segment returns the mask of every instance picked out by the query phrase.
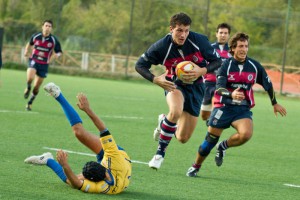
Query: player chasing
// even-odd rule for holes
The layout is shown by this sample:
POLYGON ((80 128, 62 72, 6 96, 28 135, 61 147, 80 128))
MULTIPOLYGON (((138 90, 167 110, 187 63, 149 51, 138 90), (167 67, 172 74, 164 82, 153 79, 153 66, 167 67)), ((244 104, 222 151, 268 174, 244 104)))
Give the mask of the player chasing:
POLYGON ((38 94, 39 93, 39 89, 44 80, 47 76, 49 64, 53 51, 56 53, 52 55, 56 58, 60 57, 62 53, 60 42, 58 40, 55 36, 51 34, 53 23, 51 20, 44 20, 42 28, 42 32, 39 32, 32 35, 29 42, 26 45, 24 53, 24 56, 29 58, 27 73, 27 86, 24 92, 24 99, 28 99, 31 89, 33 80, 34 84, 32 94, 26 106, 26 110, 31 111, 33 102, 38 94), (30 56, 28 55, 30 48, 32 52, 30 56))
POLYGON ((176 135, 176 139, 182 143, 186 143, 188 141, 195 129, 197 124, 204 91, 202 76, 208 72, 212 72, 216 69, 220 67, 222 61, 219 56, 208 41, 207 37, 201 34, 190 31, 190 27, 192 22, 191 18, 185 13, 177 13, 170 18, 170 33, 153 44, 139 59, 136 64, 136 71, 149 81, 164 89, 169 111, 167 115, 162 114, 159 117, 157 130, 154 134, 154 138, 158 140, 158 145, 156 153, 150 161, 148 166, 154 169, 159 169, 164 160, 166 150, 173 136, 176 135), (178 63, 184 61, 189 61, 194 66, 193 70, 188 71, 182 80, 176 79, 175 69, 178 63), (152 65, 157 65, 159 64, 164 65, 167 71, 164 74, 157 76, 151 73, 150 69, 152 65))
POLYGON ((93 161, 87 162, 84 166, 81 174, 75 175, 68 163, 68 154, 62 150, 58 150, 56 156, 57 161, 54 160, 52 154, 48 152, 38 156, 32 156, 25 159, 25 163, 41 165, 46 165, 53 170, 60 179, 74 188, 84 192, 93 193, 116 194, 120 193, 128 187, 132 168, 130 158, 124 150, 116 144, 114 139, 110 132, 106 127, 104 123, 91 109, 87 98, 84 94, 80 93, 77 96, 78 101, 77 106, 89 116, 100 133, 100 138, 97 136, 86 131, 83 126, 81 118, 75 110, 64 97, 59 87, 53 83, 49 83, 43 87, 50 95, 54 97, 61 106, 68 120, 77 139, 83 144, 97 154, 97 162, 93 161))
POLYGON ((265 70, 259 62, 247 56, 249 45, 249 36, 244 33, 237 33, 229 40, 230 52, 233 56, 233 57, 226 60, 218 71, 217 76, 216 90, 214 98, 214 108, 209 119, 208 130, 204 141, 199 147, 194 164, 188 170, 186 175, 190 177, 196 177, 204 161, 216 144, 216 152, 215 161, 217 166, 221 166, 224 158, 226 149, 242 145, 248 141, 252 136, 253 132, 252 113, 250 109, 255 106, 254 95, 252 87, 255 83, 260 84, 269 95, 275 115, 279 112, 281 116, 286 116, 287 113, 284 107, 277 103, 272 84, 265 70), (231 125, 237 132, 230 136, 228 139, 218 143, 218 141, 224 129, 228 129, 231 125))
MULTIPOLYGON (((204 82, 205 88, 204 95, 201 107, 200 115, 202 119, 202 120, 206 121, 207 126, 208 124, 208 120, 210 116, 213 107, 212 105, 214 93, 216 86, 216 71, 213 71, 215 72, 205 74, 204 77, 204 82)), ((222 59, 223 63, 227 58, 231 57, 231 53, 230 55, 229 50, 228 42, 231 30, 231 26, 226 23, 222 23, 217 26, 216 36, 217 40, 217 41, 213 43, 212 42, 212 47, 216 50, 222 59)))

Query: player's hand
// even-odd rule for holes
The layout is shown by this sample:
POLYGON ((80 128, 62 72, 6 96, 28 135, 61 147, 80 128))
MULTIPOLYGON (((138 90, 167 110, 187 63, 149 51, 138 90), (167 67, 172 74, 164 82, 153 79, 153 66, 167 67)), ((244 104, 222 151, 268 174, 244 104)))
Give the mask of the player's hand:
POLYGON ((67 152, 65 152, 62 150, 58 150, 56 156, 56 158, 59 164, 64 167, 64 166, 68 165, 68 156, 67 152))
POLYGON ((153 82, 155 84, 170 92, 175 90, 176 88, 175 84, 173 82, 166 80, 166 77, 168 73, 168 69, 164 74, 162 74, 159 76, 154 77, 153 82))
POLYGON ((244 95, 243 91, 241 91, 239 87, 233 91, 231 97, 232 95, 232 99, 239 101, 241 101, 245 99, 245 95, 244 95))
POLYGON ((277 117, 277 112, 279 112, 281 116, 286 116, 287 114, 287 112, 285 108, 279 104, 275 104, 274 106, 273 104, 274 113, 277 117))
POLYGON ((89 101, 88 100, 85 94, 81 93, 77 93, 79 94, 76 96, 78 100, 77 105, 79 108, 80 109, 84 111, 86 111, 90 109, 89 101))

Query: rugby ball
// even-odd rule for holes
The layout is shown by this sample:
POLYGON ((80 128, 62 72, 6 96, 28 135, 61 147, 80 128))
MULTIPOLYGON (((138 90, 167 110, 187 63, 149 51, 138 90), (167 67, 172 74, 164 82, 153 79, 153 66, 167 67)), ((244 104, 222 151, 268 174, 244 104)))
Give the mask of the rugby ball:
POLYGON ((191 70, 195 67, 189 62, 191 61, 183 61, 179 63, 178 63, 176 67, 175 72, 176 74, 178 79, 182 80, 184 74, 186 74, 186 72, 191 70))

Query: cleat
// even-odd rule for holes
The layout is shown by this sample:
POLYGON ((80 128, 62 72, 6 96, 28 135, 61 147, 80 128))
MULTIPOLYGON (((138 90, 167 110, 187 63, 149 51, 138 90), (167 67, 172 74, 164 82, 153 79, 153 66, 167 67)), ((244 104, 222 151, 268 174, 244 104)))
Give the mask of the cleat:
POLYGON ((60 95, 61 91, 59 87, 60 86, 55 85, 55 84, 51 82, 49 83, 44 86, 44 90, 50 94, 52 96, 56 98, 60 95))
POLYGON ((149 167, 154 169, 158 169, 160 168, 162 163, 163 163, 164 159, 161 155, 154 155, 154 156, 150 162, 148 163, 149 167))
POLYGON ((217 166, 220 167, 222 165, 224 156, 225 156, 225 150, 223 150, 219 149, 219 144, 221 143, 218 143, 216 147, 216 152, 215 161, 217 166))
POLYGON ((159 140, 159 138, 161 130, 161 124, 163 120, 165 117, 165 115, 164 114, 160 114, 158 117, 158 124, 157 128, 155 128, 153 135, 154 140, 157 141, 159 140))
POLYGON ((29 111, 33 110, 32 109, 32 104, 27 104, 26 106, 26 110, 29 111))
POLYGON ((29 97, 30 93, 30 89, 26 88, 24 92, 24 98, 27 99, 29 97))
POLYGON ((194 167, 190 167, 187 172, 186 175, 186 176, 191 177, 196 177, 198 172, 199 172, 200 168, 198 168, 198 169, 194 167))
POLYGON ((36 156, 31 156, 25 159, 24 162, 28 164, 44 165, 46 165, 48 160, 49 159, 53 159, 53 155, 49 152, 43 154, 42 155, 36 156))

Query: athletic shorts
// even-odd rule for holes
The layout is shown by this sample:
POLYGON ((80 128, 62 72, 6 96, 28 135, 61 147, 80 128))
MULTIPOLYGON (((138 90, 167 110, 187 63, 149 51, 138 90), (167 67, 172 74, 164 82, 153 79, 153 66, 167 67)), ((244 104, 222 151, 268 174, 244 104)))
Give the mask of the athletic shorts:
POLYGON ((209 119, 208 125, 212 127, 217 128, 225 129, 230 127, 232 123, 233 122, 237 120, 242 119, 248 118, 252 120, 252 113, 250 110, 249 106, 248 106, 227 105, 226 106, 218 108, 214 108, 209 119))
POLYGON ((46 64, 40 64, 35 62, 34 60, 30 59, 29 60, 28 67, 31 68, 37 69, 36 70, 36 75, 37 75, 42 78, 46 78, 48 73, 48 66, 50 65, 46 64))
POLYGON ((184 106, 183 110, 196 117, 199 117, 201 105, 202 103, 204 92, 204 87, 203 83, 198 83, 200 84, 184 84, 176 85, 177 87, 177 89, 181 91, 184 97, 184 106))
POLYGON ((202 105, 211 105, 212 103, 212 98, 213 98, 216 87, 216 83, 214 82, 205 82, 204 85, 205 87, 203 100, 202 105))

